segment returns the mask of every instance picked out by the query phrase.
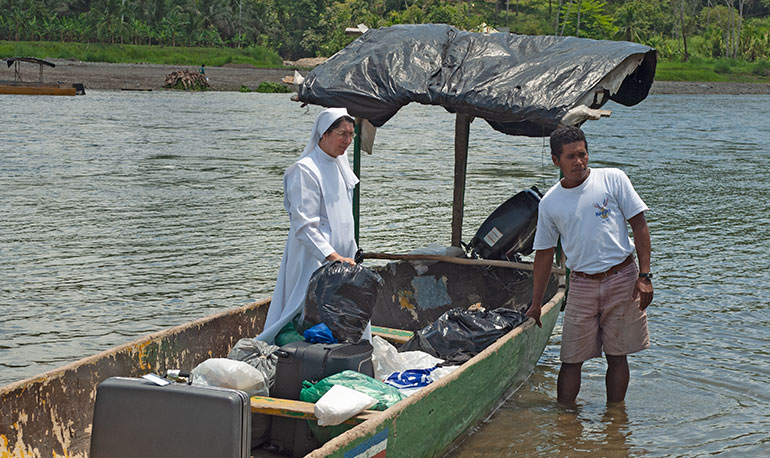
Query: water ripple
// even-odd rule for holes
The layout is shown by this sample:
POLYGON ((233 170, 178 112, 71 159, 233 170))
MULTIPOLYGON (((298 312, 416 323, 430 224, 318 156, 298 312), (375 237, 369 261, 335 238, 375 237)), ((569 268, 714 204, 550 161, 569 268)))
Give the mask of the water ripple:
MULTIPOLYGON (((158 330, 271 295, 288 229, 288 218, 283 208, 282 173, 299 156, 319 108, 301 109, 284 95, 225 93, 184 94, 172 92, 134 93, 91 91, 85 98, 7 97, 0 118, 5 131, 0 153, 0 303, 0 384, 28 377, 158 330)), ((702 456, 712 454, 755 456, 770 454, 767 380, 770 375, 770 283, 766 280, 770 217, 770 183, 765 176, 770 149, 770 100, 765 96, 651 96, 636 108, 613 106, 612 118, 587 125, 592 165, 623 168, 651 209, 647 216, 653 239, 656 299, 649 311, 652 349, 631 357, 632 382, 624 411, 609 410, 604 403, 603 361, 587 362, 578 409, 567 412, 554 404, 561 323, 528 383, 452 456, 702 456)), ((377 132, 374 154, 362 157, 361 209, 361 246, 370 251, 403 252, 434 242, 448 244, 451 221, 454 116, 437 108, 410 105, 377 132)), ((469 240, 486 216, 511 195, 535 184, 544 192, 557 177, 543 139, 505 137, 479 119, 472 124, 465 205, 464 240, 469 240)))

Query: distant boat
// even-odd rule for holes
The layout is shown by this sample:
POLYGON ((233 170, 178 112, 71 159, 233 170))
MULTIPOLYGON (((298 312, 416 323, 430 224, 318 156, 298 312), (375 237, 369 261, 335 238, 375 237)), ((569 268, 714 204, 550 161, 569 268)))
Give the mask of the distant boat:
POLYGON ((68 84, 56 82, 50 82, 48 83, 43 81, 43 70, 44 66, 55 67, 55 63, 32 57, 14 57, 2 59, 7 63, 8 67, 14 66, 14 81, 6 81, 0 80, 0 94, 52 95, 66 95, 70 96, 81 95, 85 95, 84 87, 82 83, 72 83, 68 84), (20 62, 25 62, 39 65, 39 78, 37 82, 29 81, 23 81, 21 77, 20 66, 20 62))

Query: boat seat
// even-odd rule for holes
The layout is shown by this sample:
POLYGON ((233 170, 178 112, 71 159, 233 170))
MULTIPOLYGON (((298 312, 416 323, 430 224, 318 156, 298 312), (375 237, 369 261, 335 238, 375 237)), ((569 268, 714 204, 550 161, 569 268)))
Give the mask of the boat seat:
POLYGON ((403 344, 410 340, 414 334, 412 331, 376 326, 372 326, 372 335, 379 336, 393 343, 399 344, 403 344))
MULTIPOLYGON (((267 415, 286 417, 298 419, 317 420, 314 411, 314 403, 285 399, 261 396, 253 396, 250 399, 252 413, 259 413, 267 415)), ((381 412, 372 410, 364 410, 364 411, 343 422, 347 424, 358 424, 371 418, 381 412)))

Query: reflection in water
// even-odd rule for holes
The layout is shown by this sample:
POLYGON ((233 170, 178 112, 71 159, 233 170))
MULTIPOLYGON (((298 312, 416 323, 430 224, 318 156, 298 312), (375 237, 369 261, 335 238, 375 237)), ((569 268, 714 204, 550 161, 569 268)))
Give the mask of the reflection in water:
MULTIPOLYGON (((631 444, 632 429, 625 404, 605 405, 602 398, 594 402, 579 401, 576 406, 566 407, 555 402, 555 390, 558 367, 558 346, 550 345, 547 350, 544 358, 546 365, 539 366, 527 382, 492 415, 490 419, 464 440, 448 455, 455 458, 524 456, 563 457, 626 457, 632 455, 638 456, 645 453, 631 444)), ((592 380, 588 387, 595 391, 592 380)))
POLYGON ((600 418, 595 418, 596 412, 580 406, 572 408, 557 408, 561 411, 556 413, 555 430, 559 432, 559 441, 553 444, 555 453, 560 456, 583 457, 596 457, 599 449, 602 456, 610 458, 617 457, 627 457, 630 449, 626 439, 630 434, 625 404, 617 404, 609 406, 605 406, 600 418))

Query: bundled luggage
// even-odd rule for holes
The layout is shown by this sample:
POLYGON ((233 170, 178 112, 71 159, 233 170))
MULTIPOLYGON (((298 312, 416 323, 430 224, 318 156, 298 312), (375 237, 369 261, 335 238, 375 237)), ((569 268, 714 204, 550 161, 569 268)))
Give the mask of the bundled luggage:
MULTIPOLYGON (((313 344, 306 342, 295 342, 282 346, 278 352, 278 361, 274 388, 271 394, 277 398, 299 400, 304 381, 317 382, 328 376, 347 370, 357 371, 370 376, 374 375, 372 360, 373 346, 366 340, 357 343, 313 344)), ((270 445, 273 450, 293 456, 303 456, 321 445, 312 432, 306 420, 274 416, 271 423, 270 445)))
POLYGON ((357 342, 361 339, 368 322, 371 318, 378 291, 384 282, 379 274, 359 264, 353 265, 338 261, 323 266, 313 273, 309 283, 305 303, 305 321, 310 325, 324 323, 331 331, 334 338, 341 342, 357 342))
POLYGON ((419 350, 444 360, 449 364, 461 364, 470 359, 507 333, 527 320, 525 313, 518 310, 503 308, 488 311, 453 308, 443 314, 434 322, 415 333, 412 338, 399 348, 399 351, 410 351, 419 350))

